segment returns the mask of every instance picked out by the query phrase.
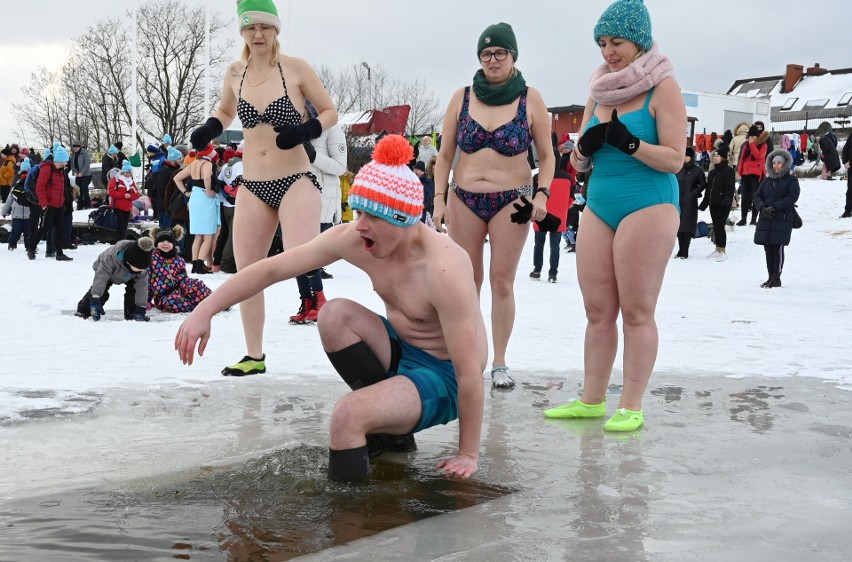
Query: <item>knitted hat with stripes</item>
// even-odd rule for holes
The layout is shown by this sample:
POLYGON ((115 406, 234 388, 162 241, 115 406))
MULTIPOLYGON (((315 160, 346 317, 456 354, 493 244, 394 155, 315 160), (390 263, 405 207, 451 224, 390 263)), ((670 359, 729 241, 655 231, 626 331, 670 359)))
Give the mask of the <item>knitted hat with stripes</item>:
POLYGON ((413 156, 413 149, 407 140, 399 135, 387 135, 376 145, 370 162, 363 166, 356 176, 350 189, 348 201, 351 208, 365 212, 398 226, 412 226, 420 220, 424 207, 424 194, 422 182, 407 166, 413 156))

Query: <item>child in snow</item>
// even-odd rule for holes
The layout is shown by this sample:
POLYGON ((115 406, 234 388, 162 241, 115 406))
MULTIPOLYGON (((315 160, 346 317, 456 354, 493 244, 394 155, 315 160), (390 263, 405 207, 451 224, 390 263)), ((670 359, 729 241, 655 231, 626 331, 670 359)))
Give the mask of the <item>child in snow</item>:
POLYGON ((20 167, 20 176, 11 193, 8 197, 0 210, 0 214, 5 218, 10 215, 12 216, 12 229, 8 239, 8 250, 15 250, 22 235, 24 236, 25 246, 27 246, 29 241, 30 221, 30 204, 27 199, 24 184, 31 167, 29 158, 24 158, 20 167))
POLYGON ((151 319, 145 314, 148 297, 148 274, 147 269, 151 263, 154 240, 144 235, 137 240, 120 240, 100 254, 93 264, 95 276, 91 287, 77 305, 77 311, 75 315, 85 319, 90 317, 97 322, 104 313, 103 305, 109 300, 109 288, 115 284, 125 284, 124 309, 125 320, 147 321, 151 319))
POLYGON ((188 277, 186 270, 186 262, 178 253, 176 244, 183 236, 183 229, 179 224, 170 229, 153 228, 150 233, 155 242, 155 248, 152 254, 152 261, 149 271, 148 283, 149 299, 153 306, 165 312, 191 312, 204 299, 212 293, 211 289, 205 285, 204 281, 188 277))

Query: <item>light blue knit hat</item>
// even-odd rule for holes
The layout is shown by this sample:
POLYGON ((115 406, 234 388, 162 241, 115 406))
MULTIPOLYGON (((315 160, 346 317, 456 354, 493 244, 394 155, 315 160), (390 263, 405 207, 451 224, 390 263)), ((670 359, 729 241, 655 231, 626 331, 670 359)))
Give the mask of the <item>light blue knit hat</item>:
POLYGON ((66 149, 58 142, 55 142, 53 148, 54 163, 61 163, 70 161, 70 156, 66 149))
POLYGON ((129 159, 125 159, 122 164, 121 171, 122 172, 132 172, 132 165, 129 159))
POLYGON ((172 143, 172 138, 170 134, 165 134, 163 137, 162 141, 164 144, 168 144, 171 145, 172 143))
POLYGON ((24 158, 20 165, 20 171, 23 172, 27 172, 31 169, 31 165, 30 161, 28 157, 24 158))
POLYGON ((645 51, 650 50, 653 41, 652 34, 652 27, 649 13, 642 0, 617 0, 608 7, 601 16, 594 29, 594 40, 597 44, 601 36, 612 36, 626 39, 634 43, 645 51))
POLYGON ((166 159, 170 162, 175 162, 181 159, 183 156, 180 151, 175 148, 173 145, 168 148, 166 159))
POLYGON ((117 154, 118 152, 118 148, 113 145, 111 145, 108 150, 108 154, 113 155, 117 154))

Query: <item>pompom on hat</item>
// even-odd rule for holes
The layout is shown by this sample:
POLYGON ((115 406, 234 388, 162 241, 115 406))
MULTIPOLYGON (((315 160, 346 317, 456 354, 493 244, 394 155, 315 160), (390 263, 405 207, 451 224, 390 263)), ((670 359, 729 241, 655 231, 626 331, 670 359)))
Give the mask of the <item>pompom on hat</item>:
POLYGON ((148 236, 144 236, 139 238, 136 242, 125 250, 124 261, 129 265, 141 270, 147 269, 150 265, 152 260, 152 251, 154 247, 154 240, 148 236))
POLYGON ((352 209, 362 211, 397 226, 412 226, 420 220, 424 207, 424 193, 421 181, 407 166, 413 156, 413 149, 407 140, 399 135, 387 135, 375 147, 371 161, 364 165, 355 177, 349 193, 348 203, 352 209))
POLYGON ((638 47, 647 52, 651 48, 653 41, 650 15, 642 0, 617 0, 608 7, 601 16, 594 28, 594 39, 597 44, 601 36, 609 36, 623 38, 635 43, 638 47))
POLYGON ((269 25, 275 28, 278 34, 281 30, 281 23, 275 3, 271 0, 238 0, 237 5, 237 10, 240 27, 240 31, 249 26, 257 24, 262 24, 269 25))
POLYGON ((169 229, 165 229, 155 228, 151 230, 150 235, 154 240, 157 246, 160 242, 167 241, 173 244, 171 245, 176 245, 178 241, 182 239, 184 234, 183 228, 179 225, 176 225, 169 229))

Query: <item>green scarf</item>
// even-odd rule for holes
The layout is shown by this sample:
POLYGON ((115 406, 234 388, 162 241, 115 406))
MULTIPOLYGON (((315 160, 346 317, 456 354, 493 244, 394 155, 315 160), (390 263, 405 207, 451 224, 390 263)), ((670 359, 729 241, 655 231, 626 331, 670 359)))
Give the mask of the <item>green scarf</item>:
POLYGON ((519 97, 523 92, 527 84, 520 71, 516 69, 514 76, 504 83, 499 85, 492 85, 488 83, 483 70, 479 69, 476 73, 473 80, 473 89, 478 100, 490 106, 496 106, 507 105, 519 97))

